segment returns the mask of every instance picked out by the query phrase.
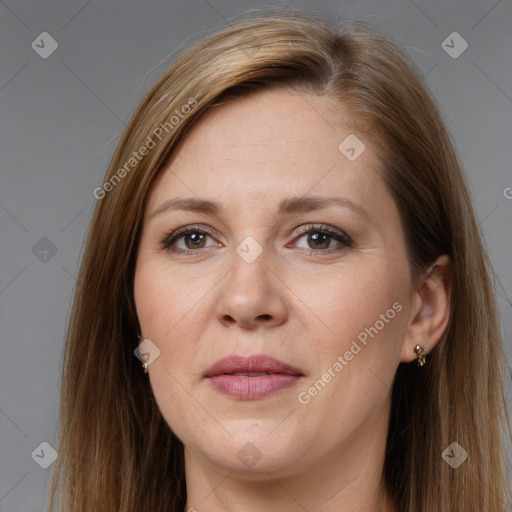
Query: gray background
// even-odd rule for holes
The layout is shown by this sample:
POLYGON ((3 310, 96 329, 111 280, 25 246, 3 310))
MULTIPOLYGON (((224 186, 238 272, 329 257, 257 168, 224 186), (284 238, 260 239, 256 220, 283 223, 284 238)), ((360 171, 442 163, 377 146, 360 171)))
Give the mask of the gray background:
POLYGON ((275 3, 224 0, 160 1, 66 0, 54 1, 0 0, 0 223, 1 227, 0 314, 1 346, 0 369, 0 512, 44 511, 51 468, 42 469, 30 455, 44 441, 55 447, 63 341, 85 233, 96 200, 91 191, 101 183, 108 162, 128 118, 147 89, 172 59, 176 50, 233 21, 233 17, 249 9, 273 5, 313 10, 334 20, 361 19, 371 21, 405 47, 419 65, 440 104, 462 160, 491 257, 505 289, 498 292, 507 352, 512 360, 512 314, 503 297, 512 291, 511 238, 512 198, 512 176, 510 163, 512 159, 512 40, 510 0, 434 1, 413 0, 379 1, 286 1, 275 3), (44 60, 30 45, 43 32, 47 32, 59 43, 56 51, 44 60), (441 44, 455 30, 468 42, 468 49, 454 60, 441 44))

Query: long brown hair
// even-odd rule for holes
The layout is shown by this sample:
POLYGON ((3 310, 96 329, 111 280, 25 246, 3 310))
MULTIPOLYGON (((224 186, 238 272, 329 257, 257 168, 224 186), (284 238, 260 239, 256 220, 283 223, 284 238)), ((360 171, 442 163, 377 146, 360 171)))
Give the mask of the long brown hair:
POLYGON ((338 30, 317 16, 296 11, 284 13, 269 11, 241 20, 205 38, 181 54, 149 90, 130 119, 110 163, 103 186, 95 191, 97 201, 78 278, 64 353, 58 450, 48 501, 51 512, 59 505, 66 511, 145 512, 182 512, 186 502, 183 446, 162 417, 140 363, 133 353, 138 344, 133 289, 136 252, 146 200, 152 181, 194 122, 211 106, 266 87, 283 87, 309 91, 327 97, 346 111, 351 122, 374 143, 383 169, 382 175, 399 209, 413 278, 418 278, 441 254, 448 254, 452 260, 453 286, 450 323, 422 370, 400 363, 394 383, 384 473, 385 481, 398 511, 475 512, 503 512, 512 501, 506 470, 505 441, 511 438, 504 394, 504 378, 510 376, 502 341, 493 284, 496 278, 485 250, 461 166, 438 109, 415 66, 396 44, 367 24, 352 22, 338 30), (442 451, 455 441, 470 455, 456 470, 442 459, 442 451))

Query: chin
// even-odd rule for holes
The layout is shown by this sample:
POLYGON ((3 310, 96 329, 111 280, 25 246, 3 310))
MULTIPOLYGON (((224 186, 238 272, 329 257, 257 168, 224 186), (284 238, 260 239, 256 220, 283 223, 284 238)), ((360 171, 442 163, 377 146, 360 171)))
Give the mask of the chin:
MULTIPOLYGON (((267 472, 282 472, 294 467, 301 458, 298 447, 301 443, 285 429, 278 435, 269 428, 268 422, 257 422, 263 425, 256 429, 254 420, 249 421, 237 420, 238 430, 233 434, 233 425, 229 422, 225 425, 228 432, 232 433, 232 438, 227 432, 223 431, 222 440, 218 437, 210 439, 205 445, 203 437, 200 444, 196 446, 195 450, 199 450, 211 463, 237 473, 256 476, 260 474, 268 476, 267 472), (248 423, 245 428, 243 423, 248 423)), ((275 430, 276 423, 272 422, 275 430)))

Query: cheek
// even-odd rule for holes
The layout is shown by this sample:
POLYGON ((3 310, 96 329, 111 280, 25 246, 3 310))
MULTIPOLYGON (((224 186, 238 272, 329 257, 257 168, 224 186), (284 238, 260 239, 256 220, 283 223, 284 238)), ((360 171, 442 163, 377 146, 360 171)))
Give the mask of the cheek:
POLYGON ((191 379, 200 380, 200 376, 194 374, 197 348, 190 340, 197 337, 198 324, 194 320, 201 308, 201 298, 205 293, 204 288, 196 289, 199 283, 193 279, 183 279, 178 271, 170 272, 168 268, 159 263, 155 264, 149 259, 145 260, 141 259, 137 266, 134 285, 134 294, 137 313, 143 337, 151 340, 160 349, 160 354, 151 365, 149 371, 149 378, 154 396, 159 408, 167 422, 180 439, 187 439, 187 431, 202 431, 204 420, 192 404, 188 390, 191 379))
MULTIPOLYGON (((403 285, 375 266, 373 272, 370 266, 366 266, 364 272, 343 273, 341 277, 327 281, 323 287, 308 295, 306 301, 311 309, 317 312, 319 331, 316 337, 317 345, 314 351, 316 362, 314 371, 306 386, 302 389, 312 401, 322 396, 317 405, 324 403, 326 407, 331 400, 339 404, 338 410, 345 410, 349 402, 355 410, 366 407, 369 401, 382 401, 382 391, 386 392, 391 386, 399 360, 404 336, 406 308, 403 302, 403 285)), ((306 297, 306 289, 296 289, 298 295, 306 297)))
POLYGON ((188 286, 180 276, 179 271, 171 270, 160 262, 155 264, 150 258, 142 258, 137 265, 135 276, 134 291, 137 313, 142 326, 146 328, 144 335, 150 338, 150 334, 160 339, 170 333, 191 307, 190 303, 197 303, 200 297, 201 291, 195 290, 193 281, 188 286))
POLYGON ((318 320, 317 324, 323 326, 323 331, 325 335, 323 346, 328 347, 332 350, 341 350, 361 333, 360 339, 364 342, 365 332, 371 340, 368 330, 374 335, 377 328, 379 338, 395 338, 399 323, 394 320, 401 315, 396 309, 400 309, 401 303, 393 307, 394 302, 400 302, 402 294, 400 284, 378 268, 366 265, 364 270, 359 271, 354 267, 347 271, 342 270, 336 274, 319 278, 312 288, 312 282, 298 281, 294 284, 294 291, 298 297, 303 298, 318 320))
POLYGON ((215 281, 206 281, 199 276, 193 276, 175 269, 170 270, 168 266, 160 262, 156 263, 149 258, 139 261, 135 274, 134 293, 137 313, 143 336, 151 340, 160 350, 160 361, 155 360, 152 370, 161 372, 165 369, 177 375, 181 373, 191 372, 193 366, 191 362, 196 354, 196 348, 191 341, 198 338, 198 334, 202 328, 202 320, 209 317, 203 310, 207 303, 206 292, 214 286, 215 281))
POLYGON ((326 442, 335 442, 341 437, 348 437, 373 417, 379 416, 389 397, 401 350, 406 309, 399 289, 390 277, 366 267, 365 273, 352 273, 339 278, 324 287, 324 293, 309 294, 309 306, 320 314, 323 335, 317 337, 317 348, 311 353, 315 368, 309 378, 298 390, 297 400, 306 423, 322 423, 326 442))

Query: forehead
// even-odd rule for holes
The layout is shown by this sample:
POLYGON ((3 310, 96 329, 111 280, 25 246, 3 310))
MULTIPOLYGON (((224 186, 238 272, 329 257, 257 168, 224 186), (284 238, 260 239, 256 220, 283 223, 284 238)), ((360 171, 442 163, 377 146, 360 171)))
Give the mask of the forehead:
POLYGON ((352 132, 342 122, 341 112, 336 110, 330 100, 310 93, 285 89, 286 90, 263 90, 211 108, 205 113, 176 152, 176 160, 183 156, 183 145, 192 145, 219 160, 241 160, 248 164, 252 162, 264 166, 266 162, 292 161, 301 162, 305 157, 308 161, 323 154, 324 160, 330 157, 335 162, 341 155, 338 148, 339 143, 352 132))
POLYGON ((218 202, 246 209, 277 211, 278 204, 288 196, 321 195, 339 195, 355 202, 366 203, 377 217, 389 216, 389 208, 393 208, 392 200, 379 175, 378 161, 370 143, 362 133, 355 133, 343 123, 340 113, 328 99, 309 93, 284 90, 264 90, 209 109, 192 127, 154 183, 148 203, 148 210, 153 211, 162 202, 174 196, 188 197, 193 196, 215 198, 218 202))

